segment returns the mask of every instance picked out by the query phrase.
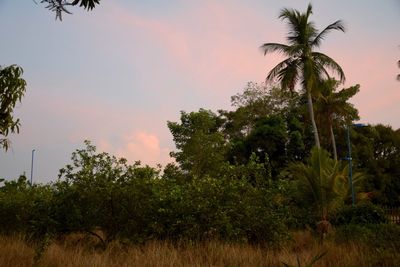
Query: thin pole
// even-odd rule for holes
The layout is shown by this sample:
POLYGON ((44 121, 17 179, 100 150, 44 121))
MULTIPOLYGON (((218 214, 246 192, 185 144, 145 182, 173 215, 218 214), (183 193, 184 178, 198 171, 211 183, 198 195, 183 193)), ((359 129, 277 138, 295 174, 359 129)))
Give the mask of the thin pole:
POLYGON ((355 206, 355 195, 353 182, 352 175, 352 160, 351 151, 350 134, 350 125, 348 125, 347 128, 347 138, 348 152, 349 170, 349 182, 351 190, 352 200, 352 205, 355 206))
POLYGON ((30 183, 32 187, 33 184, 33 176, 34 160, 34 155, 35 149, 33 149, 32 152, 31 168, 31 172, 30 183))

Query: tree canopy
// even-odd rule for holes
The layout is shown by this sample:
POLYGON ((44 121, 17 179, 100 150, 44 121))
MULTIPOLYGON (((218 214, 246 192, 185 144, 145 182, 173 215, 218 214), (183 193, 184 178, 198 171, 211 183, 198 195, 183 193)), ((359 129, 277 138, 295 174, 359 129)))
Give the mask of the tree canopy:
POLYGON ((18 102, 20 102, 25 93, 26 89, 26 81, 22 77, 23 72, 22 68, 16 65, 13 65, 3 68, 0 65, 0 147, 6 150, 9 148, 10 142, 7 136, 11 133, 19 133, 20 121, 18 118, 14 118, 13 112, 15 107, 18 102))

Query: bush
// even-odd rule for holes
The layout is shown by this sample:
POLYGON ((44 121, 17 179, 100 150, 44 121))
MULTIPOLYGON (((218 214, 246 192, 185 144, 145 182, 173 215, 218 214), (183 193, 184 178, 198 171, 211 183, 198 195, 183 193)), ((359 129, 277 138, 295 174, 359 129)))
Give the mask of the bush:
POLYGON ((208 177, 200 179, 194 179, 182 185, 174 183, 169 180, 160 181, 160 208, 156 214, 157 220, 158 238, 163 239, 186 239, 193 240, 216 239, 231 241, 241 241, 255 243, 266 243, 276 245, 286 237, 286 227, 283 221, 285 213, 283 207, 274 198, 277 194, 275 189, 262 189, 252 186, 249 181, 225 178, 218 179, 208 177))
POLYGON ((363 225, 349 224, 347 225, 343 225, 338 227, 335 232, 335 241, 339 243, 348 242, 358 242, 363 243, 367 245, 376 249, 384 249, 389 248, 397 250, 400 249, 400 225, 390 224, 365 224, 363 225))
POLYGON ((345 206, 340 209, 335 213, 331 219, 331 223, 336 226, 350 224, 379 224, 387 222, 386 216, 382 208, 373 204, 369 202, 365 202, 355 205, 357 206, 345 206))
POLYGON ((15 181, 6 181, 4 186, 0 187, 0 233, 8 235, 21 233, 26 234, 32 237, 34 233, 53 231, 49 229, 53 227, 53 226, 48 217, 51 207, 52 192, 50 186, 43 186, 37 185, 31 186, 28 182, 25 176, 21 176, 15 181))

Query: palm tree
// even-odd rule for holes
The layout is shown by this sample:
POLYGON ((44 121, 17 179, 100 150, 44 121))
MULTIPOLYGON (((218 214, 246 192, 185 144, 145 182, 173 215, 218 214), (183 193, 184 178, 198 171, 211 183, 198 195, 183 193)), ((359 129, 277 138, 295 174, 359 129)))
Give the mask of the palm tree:
POLYGON ((339 75, 339 82, 344 82, 345 76, 341 67, 330 57, 320 52, 315 51, 321 44, 326 35, 333 30, 338 30, 345 31, 343 23, 339 20, 329 25, 323 30, 319 32, 316 28, 314 23, 308 20, 312 12, 312 5, 309 4, 306 12, 301 14, 298 10, 284 8, 280 13, 279 18, 287 21, 289 28, 287 39, 288 44, 272 43, 266 43, 261 46, 264 52, 264 55, 270 52, 280 52, 287 58, 274 67, 268 74, 267 79, 270 82, 276 79, 280 81, 282 89, 289 89, 292 93, 297 82, 301 83, 304 91, 307 95, 308 109, 313 129, 316 147, 320 148, 320 143, 317 126, 315 122, 312 98, 312 92, 317 89, 321 80, 330 77, 328 70, 339 75))
MULTIPOLYGON (((298 182, 297 187, 302 195, 302 199, 311 199, 313 203, 320 220, 317 226, 321 232, 322 236, 327 233, 329 225, 329 214, 341 206, 345 201, 351 197, 351 192, 348 180, 348 165, 331 159, 328 152, 320 148, 314 147, 311 151, 311 155, 307 163, 305 164, 301 162, 293 163, 288 167, 288 171, 298 182)), ((353 184, 357 185, 363 179, 363 175, 360 173, 356 173, 353 180, 353 184)))
POLYGON ((344 126, 351 124, 352 121, 359 119, 358 112, 351 103, 346 102, 359 91, 359 84, 348 88, 344 88, 338 92, 336 91, 339 84, 339 82, 333 79, 323 81, 320 87, 319 97, 315 103, 316 119, 320 127, 327 123, 326 127, 332 147, 335 162, 337 159, 337 152, 335 138, 333 128, 334 124, 344 126))

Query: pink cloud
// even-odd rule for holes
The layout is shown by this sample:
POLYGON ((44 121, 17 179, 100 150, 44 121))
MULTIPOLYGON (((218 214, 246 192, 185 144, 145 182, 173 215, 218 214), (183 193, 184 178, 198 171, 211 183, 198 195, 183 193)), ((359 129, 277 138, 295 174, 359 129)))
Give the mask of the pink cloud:
POLYGON ((99 148, 105 149, 107 151, 113 152, 116 156, 125 158, 132 163, 139 160, 143 163, 152 166, 156 166, 158 163, 164 166, 168 163, 172 161, 169 155, 169 149, 161 147, 158 137, 154 134, 149 133, 142 131, 135 131, 130 134, 123 137, 120 145, 114 146, 107 141, 101 140, 100 143, 101 144, 99 148))

